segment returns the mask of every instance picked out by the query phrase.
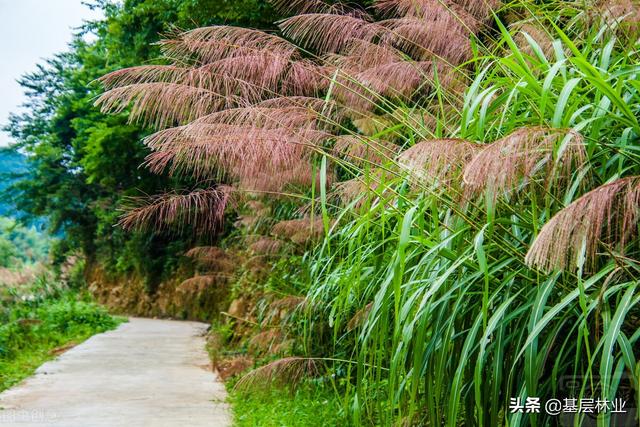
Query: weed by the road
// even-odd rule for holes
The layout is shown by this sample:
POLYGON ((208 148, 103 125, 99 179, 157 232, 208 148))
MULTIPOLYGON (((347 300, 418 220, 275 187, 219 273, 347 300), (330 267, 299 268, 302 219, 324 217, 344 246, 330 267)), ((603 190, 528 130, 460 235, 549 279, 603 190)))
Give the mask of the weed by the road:
POLYGON ((89 301, 86 297, 70 291, 43 295, 31 294, 0 306, 0 391, 10 387, 29 375, 41 364, 59 353, 56 349, 81 342, 94 334, 115 328, 122 320, 110 316, 105 309, 89 301))

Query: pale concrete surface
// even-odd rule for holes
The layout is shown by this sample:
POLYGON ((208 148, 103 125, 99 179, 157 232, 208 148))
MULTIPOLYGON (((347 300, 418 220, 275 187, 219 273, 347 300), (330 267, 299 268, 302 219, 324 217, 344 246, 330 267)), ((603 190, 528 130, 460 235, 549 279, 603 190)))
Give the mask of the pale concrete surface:
POLYGON ((132 318, 115 330, 97 335, 39 368, 34 376, 0 395, 0 426, 103 427, 214 427, 231 425, 231 419, 225 400, 225 390, 210 368, 203 335, 207 325, 201 323, 132 318))

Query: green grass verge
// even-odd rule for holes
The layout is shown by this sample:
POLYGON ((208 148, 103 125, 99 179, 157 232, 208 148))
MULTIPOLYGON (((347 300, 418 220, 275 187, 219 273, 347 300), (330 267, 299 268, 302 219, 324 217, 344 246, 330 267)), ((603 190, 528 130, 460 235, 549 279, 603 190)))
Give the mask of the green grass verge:
POLYGON ((105 309, 72 292, 68 292, 62 295, 33 301, 22 301, 5 306, 0 316, 1 323, 0 330, 0 391, 7 389, 33 373, 36 368, 46 361, 55 357, 57 348, 82 342, 94 334, 113 329, 124 320, 110 316, 105 309))
POLYGON ((300 387, 294 392, 287 389, 273 387, 269 390, 234 390, 232 384, 228 382, 229 396, 229 401, 233 408, 234 420, 234 426, 239 427, 294 427, 347 426, 349 423, 345 417, 335 392, 321 385, 307 384, 300 387))

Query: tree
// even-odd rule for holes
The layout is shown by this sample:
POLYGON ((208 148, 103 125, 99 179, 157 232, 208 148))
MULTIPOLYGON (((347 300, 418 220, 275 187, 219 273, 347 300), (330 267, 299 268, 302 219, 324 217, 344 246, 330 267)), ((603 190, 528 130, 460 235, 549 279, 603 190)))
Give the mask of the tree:
POLYGON ((125 115, 107 117, 92 105, 100 89, 93 81, 108 71, 143 62, 156 62, 160 50, 153 44, 176 26, 183 28, 222 22, 237 22, 267 29, 273 21, 273 11, 263 2, 252 0, 230 3, 208 0, 128 0, 121 2, 99 0, 89 5, 103 10, 106 19, 85 24, 75 37, 68 52, 56 55, 19 80, 27 95, 25 113, 12 116, 7 129, 16 141, 12 149, 27 156, 29 171, 7 190, 25 219, 47 216, 50 232, 63 238, 58 248, 62 252, 79 249, 89 258, 121 272, 135 271, 142 275, 157 275, 164 269, 165 258, 174 256, 168 237, 153 233, 124 234, 113 226, 116 216, 113 212, 125 197, 151 193, 183 185, 182 180, 156 176, 138 168, 149 151, 138 142, 148 133, 144 126, 128 123, 125 115), (84 39, 86 33, 93 33, 97 38, 91 42, 84 39))

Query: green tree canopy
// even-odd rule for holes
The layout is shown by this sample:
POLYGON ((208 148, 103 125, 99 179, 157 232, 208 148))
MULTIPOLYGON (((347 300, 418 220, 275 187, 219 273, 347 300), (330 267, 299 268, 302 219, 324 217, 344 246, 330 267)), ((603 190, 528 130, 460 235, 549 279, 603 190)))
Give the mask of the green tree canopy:
POLYGON ((209 0, 127 0, 120 2, 98 0, 87 7, 102 9, 105 19, 86 23, 76 34, 68 52, 59 54, 37 66, 36 70, 25 75, 19 81, 27 96, 24 113, 12 115, 7 129, 15 140, 14 151, 26 154, 29 172, 6 191, 25 218, 48 217, 50 232, 63 237, 58 252, 79 248, 90 258, 97 258, 108 266, 124 271, 134 269, 146 276, 162 270, 168 257, 181 245, 179 241, 170 244, 167 236, 150 233, 125 234, 113 226, 117 221, 117 208, 124 197, 156 193, 160 189, 178 188, 183 184, 180 180, 156 176, 139 167, 148 152, 140 142, 147 132, 143 127, 128 123, 126 115, 105 116, 93 104, 101 89, 93 80, 110 71, 142 63, 155 63, 160 54, 154 43, 171 31, 215 24, 241 25, 269 29, 277 18, 267 3, 256 0, 225 2, 209 0), (85 37, 89 32, 96 37, 85 37))

